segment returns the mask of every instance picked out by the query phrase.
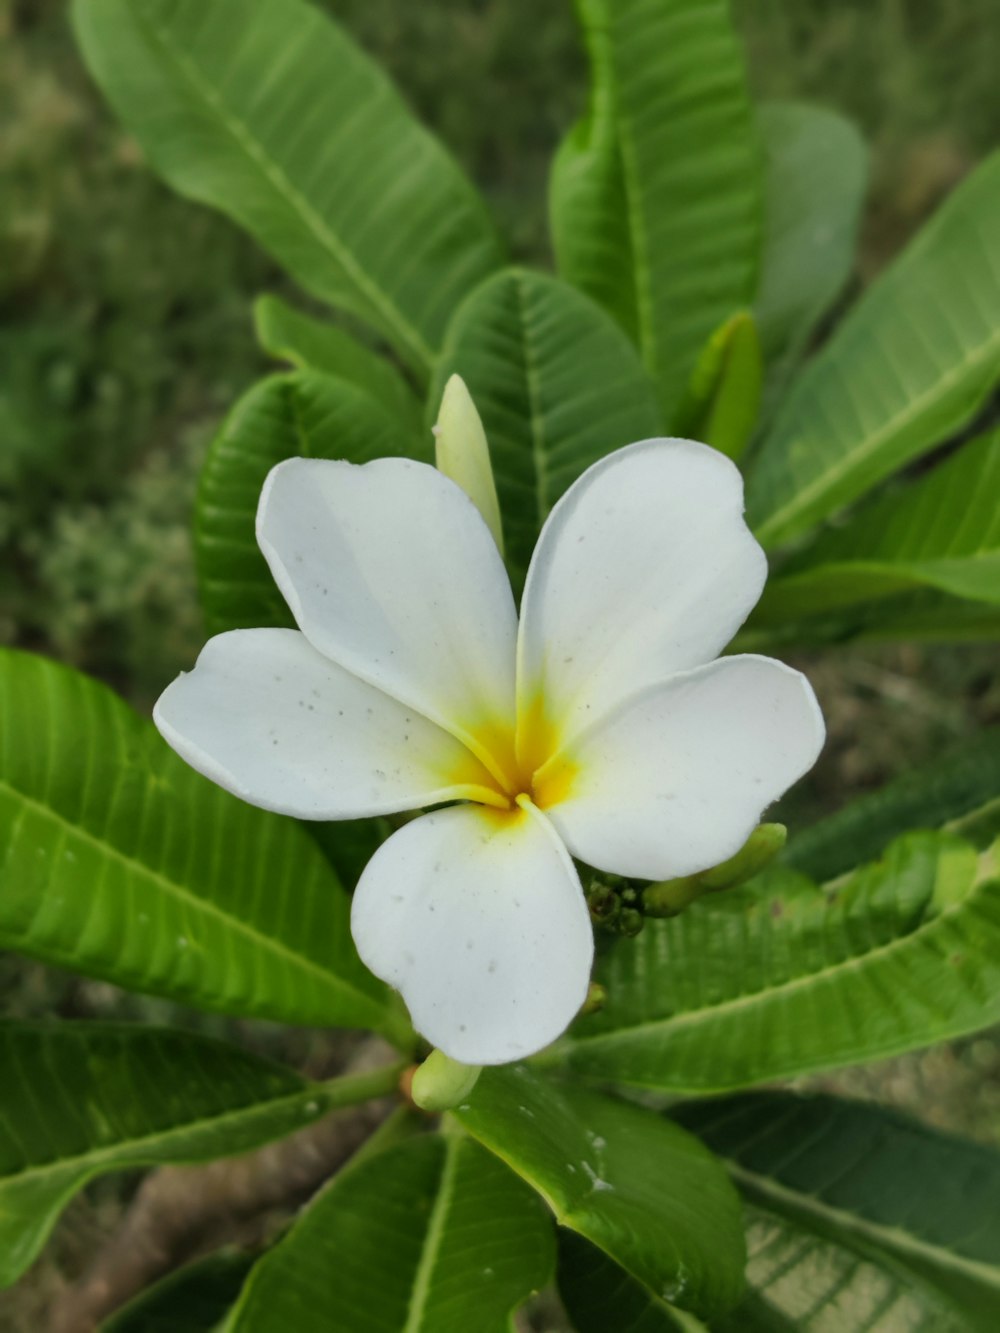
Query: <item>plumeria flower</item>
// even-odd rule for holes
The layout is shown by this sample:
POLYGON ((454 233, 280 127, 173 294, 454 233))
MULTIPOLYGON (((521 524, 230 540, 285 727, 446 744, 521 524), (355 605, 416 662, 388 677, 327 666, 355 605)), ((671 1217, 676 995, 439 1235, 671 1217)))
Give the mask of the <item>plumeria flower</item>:
POLYGON ((593 950, 592 928, 575 860, 606 872, 650 881, 684 875, 718 864, 742 847, 766 806, 815 763, 825 730, 813 691, 802 674, 766 657, 746 655, 716 659, 760 596, 767 572, 764 554, 744 524, 741 475, 724 455, 686 439, 652 439, 616 451, 587 470, 552 509, 532 557, 519 617, 497 541, 467 493, 435 467, 393 457, 364 464, 292 458, 271 470, 256 516, 259 544, 299 628, 236 630, 210 639, 193 670, 170 685, 156 705, 155 720, 166 739, 195 769, 252 804, 305 819, 335 820, 431 809, 399 827, 378 849, 362 875, 353 900, 351 931, 370 970, 403 993, 416 1029, 450 1058, 472 1065, 502 1063, 529 1055, 558 1038, 586 1000, 593 950))

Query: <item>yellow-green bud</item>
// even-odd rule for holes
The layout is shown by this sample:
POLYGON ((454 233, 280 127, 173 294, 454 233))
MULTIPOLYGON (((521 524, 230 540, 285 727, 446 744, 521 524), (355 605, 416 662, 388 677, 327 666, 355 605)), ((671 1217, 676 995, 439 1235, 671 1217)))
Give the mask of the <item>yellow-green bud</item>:
POLYGON ((735 855, 717 866, 695 874, 648 885, 642 894, 643 910, 647 916, 665 918, 676 916, 694 901, 705 894, 737 887, 764 869, 782 850, 788 836, 784 824, 763 824, 758 826, 744 845, 735 855))
POLYGON ((434 1050, 414 1073, 410 1090, 410 1095, 415 1105, 428 1112, 434 1113, 443 1112, 456 1106, 469 1096, 481 1072, 481 1066, 468 1066, 453 1060, 438 1050, 434 1050))
POLYGON ((495 539, 498 548, 503 554, 503 542, 501 518, 487 440, 481 419, 465 383, 458 375, 452 375, 445 386, 437 422, 433 429, 435 440, 435 459, 437 468, 465 491, 479 510, 495 539))
POLYGON ((733 857, 717 866, 700 874, 699 878, 705 890, 710 892, 732 888, 748 880, 765 868, 783 849, 787 840, 787 828, 781 824, 772 823, 759 825, 741 849, 733 857))
POLYGON ((607 988, 599 983, 591 982, 584 1003, 579 1012, 580 1017, 598 1012, 605 1006, 607 999, 607 988))

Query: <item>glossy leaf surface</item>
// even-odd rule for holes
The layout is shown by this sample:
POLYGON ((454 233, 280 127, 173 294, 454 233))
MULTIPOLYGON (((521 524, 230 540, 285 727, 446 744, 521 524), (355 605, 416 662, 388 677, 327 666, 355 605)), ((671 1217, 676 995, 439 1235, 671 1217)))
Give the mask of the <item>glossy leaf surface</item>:
POLYGON ((313 370, 268 378, 252 388, 233 408, 211 445, 202 471, 197 504, 195 543, 201 599, 209 632, 270 625, 295 624, 256 542, 255 521, 261 490, 270 468, 289 457, 342 458, 359 464, 380 456, 429 456, 429 432, 426 444, 402 426, 397 416, 358 385, 313 370))
POLYGON ((329 17, 301 0, 214 0, 207 6, 194 0, 74 0, 73 15, 79 42, 91 73, 156 170, 180 193, 222 210, 253 235, 309 292, 370 322, 419 373, 428 371, 451 310, 467 289, 500 263, 497 239, 480 198, 436 139, 415 122, 385 75, 329 17))
POLYGON ((541 525, 555 501, 589 465, 616 448, 659 433, 659 417, 654 390, 626 336, 592 301, 561 280, 527 270, 510 269, 488 280, 461 305, 449 329, 429 398, 433 419, 447 378, 456 372, 465 380, 485 427, 503 516, 505 548, 515 582, 522 580, 541 525))
POLYGON ((215 1041, 177 1031, 119 1025, 0 1023, 0 1058, 4 1072, 3 1114, 0 1118, 0 1284, 10 1285, 37 1255, 63 1205, 86 1181, 103 1172, 164 1162, 200 1162, 243 1152, 299 1128, 324 1113, 331 1105, 322 1087, 310 1084, 292 1072, 215 1041))
POLYGON ((869 289, 842 325, 797 380, 756 457, 748 478, 748 515, 761 540, 769 547, 799 536, 822 519, 839 510, 969 421, 1000 377, 1000 234, 995 222, 1000 205, 1000 154, 993 154, 957 188, 899 258, 869 289))
POLYGON ((40 657, 7 650, 0 654, 0 884, 0 946, 135 990, 171 997, 195 1007, 288 1022, 396 1029, 388 993, 362 966, 350 937, 347 898, 329 864, 306 833, 293 822, 245 804, 197 774, 169 749, 153 727, 103 685, 40 657))
POLYGON ((554 164, 550 196, 553 234, 560 273, 606 307, 638 346, 644 363, 657 382, 668 427, 701 347, 716 327, 752 299, 759 257, 762 175, 756 127, 746 91, 741 55, 724 0, 577 0, 590 60, 592 85, 588 110, 563 143, 554 164))
POLYGON ((561 1225, 591 1240, 637 1278, 683 1308, 710 1315, 734 1304, 741 1291, 744 1249, 737 1201, 717 1163, 696 1141, 654 1112, 587 1090, 550 1082, 522 1065, 485 1069, 468 1101, 454 1113, 466 1130, 510 1165, 546 1199, 561 1225))
POLYGON ((549 1280, 555 1258, 551 1224, 538 1198, 510 1171, 470 1138, 433 1136, 418 1138, 350 1166, 311 1204, 281 1243, 257 1265, 226 1328, 228 1333, 269 1333, 279 1327, 298 1333, 325 1333, 332 1329, 366 1333, 508 1333, 512 1311, 549 1280))
POLYGON ((824 888, 788 869, 769 870, 743 888, 704 898, 674 920, 648 922, 640 937, 610 951, 596 973, 609 992, 605 1009, 578 1022, 561 1056, 579 1074, 674 1092, 721 1091, 895 1054, 989 1026, 1000 1019, 1000 886, 992 856, 980 865, 975 849, 949 835, 913 834, 893 843, 882 860, 824 888))

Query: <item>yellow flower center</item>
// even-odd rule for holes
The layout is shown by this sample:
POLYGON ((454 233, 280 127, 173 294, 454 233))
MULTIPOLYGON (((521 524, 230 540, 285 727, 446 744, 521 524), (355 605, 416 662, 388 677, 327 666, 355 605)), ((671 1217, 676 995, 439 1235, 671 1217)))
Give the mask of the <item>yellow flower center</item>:
POLYGON ((547 715, 541 695, 536 695, 527 707, 523 707, 514 731, 507 724, 485 723, 470 729, 470 736, 475 745, 475 751, 489 773, 488 783, 483 783, 482 803, 501 811, 515 811, 527 801, 543 810, 565 799, 571 788, 578 767, 562 749, 558 732, 547 715))

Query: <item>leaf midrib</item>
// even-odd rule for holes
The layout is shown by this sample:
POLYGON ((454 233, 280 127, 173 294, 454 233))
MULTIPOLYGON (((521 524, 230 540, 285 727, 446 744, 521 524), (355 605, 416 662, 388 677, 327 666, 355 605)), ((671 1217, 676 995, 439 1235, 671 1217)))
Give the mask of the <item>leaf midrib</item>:
POLYGON ((424 373, 429 372, 435 358, 427 342, 380 287, 374 283, 334 232, 290 180, 282 169, 266 152, 245 122, 232 113, 218 93, 204 81, 195 62, 174 44, 169 30, 158 25, 136 5, 132 5, 132 12, 136 20, 205 106, 218 114, 219 123, 268 184, 285 200, 304 226, 341 267, 400 340, 416 358, 424 373))
POLYGON ((153 880, 169 894, 191 904, 197 909, 224 922, 227 927, 248 937, 262 951, 291 962, 300 970, 314 975, 324 986, 338 995, 347 994, 354 1000, 359 1000, 368 1008, 380 1008, 375 1000, 305 955, 297 953, 280 941, 257 930, 247 921, 228 914, 210 899, 200 897, 179 883, 170 879, 144 861, 126 854, 109 842, 103 841, 83 826, 68 819, 49 805, 23 792, 5 779, 0 778, 0 792, 6 792, 72 836, 77 837, 118 863, 153 880))
POLYGON ((649 1020, 572 1040, 566 1052, 571 1059, 576 1052, 592 1050, 599 1045, 620 1045, 644 1037, 657 1030, 663 1030, 669 1033, 685 1027, 696 1026, 707 1017, 712 1020, 721 1013, 732 1012, 768 1001, 776 995, 811 986, 821 978, 866 965, 871 960, 911 946, 914 941, 938 928, 941 922, 966 910, 992 886, 997 887, 994 881, 986 881, 971 890, 963 899, 940 910, 910 933, 895 938, 866 952, 763 989, 735 997, 714 1005, 706 1005, 669 1016, 649 1020))
POLYGON ((202 1129, 221 1127, 232 1121, 253 1119, 258 1112, 263 1116, 301 1101, 323 1103, 323 1085, 304 1084, 299 1090, 269 1100, 256 1102, 212 1116, 206 1117, 111 1145, 28 1167, 0 1177, 0 1199, 7 1187, 41 1176, 73 1175, 78 1171, 105 1164, 113 1165, 122 1159, 140 1166, 145 1151, 198 1132, 202 1129), (141 1154, 138 1159, 133 1156, 137 1152, 141 1154))
MULTIPOLYGON (((906 428, 936 399, 944 396, 967 375, 989 360, 994 351, 1000 347, 1000 326, 996 326, 978 348, 935 381, 931 387, 911 400, 901 412, 890 419, 857 450, 846 454, 838 451, 838 457, 830 468, 818 475, 813 482, 796 488, 793 497, 754 528, 760 542, 779 541, 795 535, 794 524, 799 515, 808 511, 812 503, 834 488, 844 477, 848 477, 874 454, 887 439, 906 428), (793 524, 791 534, 783 530, 793 524)), ((805 397, 808 386, 804 383, 796 399, 805 397)), ((819 520, 828 510, 815 515, 819 520)), ((796 437, 787 434, 785 442, 796 437)))
POLYGON ((922 1239, 899 1227, 886 1226, 828 1203, 819 1196, 801 1194, 769 1177, 750 1171, 730 1157, 722 1155, 721 1159, 735 1182, 757 1202, 776 1204, 794 1215, 827 1220, 833 1229, 856 1234, 897 1255, 904 1256, 908 1266, 914 1267, 920 1260, 929 1261, 937 1268, 975 1279, 1000 1292, 1000 1269, 987 1263, 971 1259, 922 1239))
POLYGON ((453 1136, 444 1140, 445 1158, 436 1194, 424 1235, 424 1241, 413 1283, 406 1322, 400 1333, 418 1333, 425 1328, 424 1319, 433 1275, 439 1258, 448 1214, 453 1200, 461 1141, 453 1136))

